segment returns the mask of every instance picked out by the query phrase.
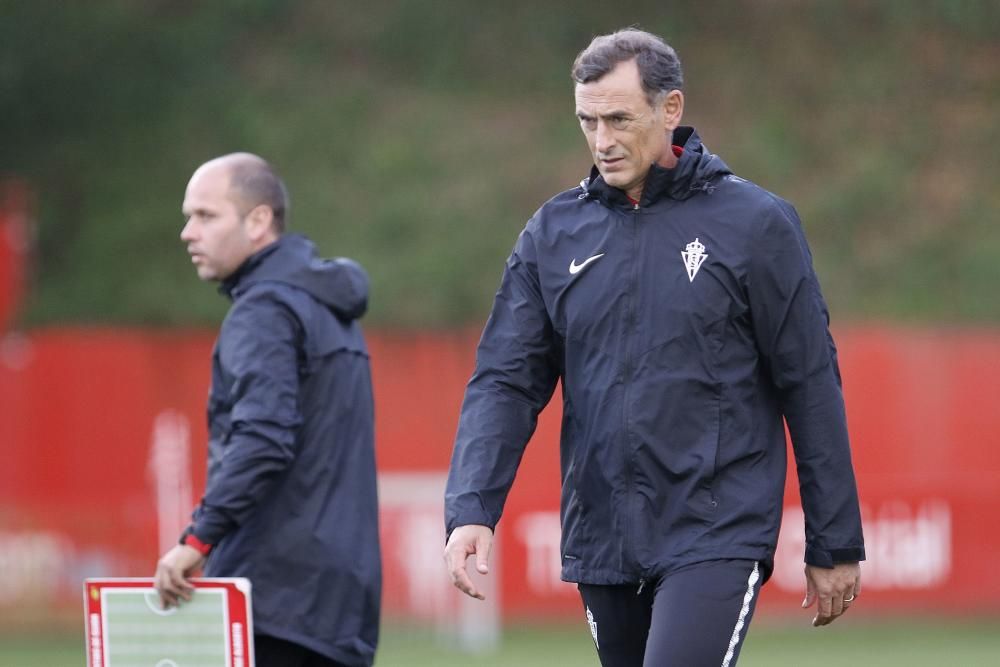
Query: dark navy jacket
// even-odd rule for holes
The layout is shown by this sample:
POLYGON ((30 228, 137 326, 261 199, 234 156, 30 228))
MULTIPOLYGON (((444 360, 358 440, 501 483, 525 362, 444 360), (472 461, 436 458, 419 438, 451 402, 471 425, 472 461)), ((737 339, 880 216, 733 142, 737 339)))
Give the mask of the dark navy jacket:
POLYGON ((223 323, 215 349, 208 413, 210 436, 206 495, 194 513, 193 533, 204 542, 214 545, 205 569, 206 576, 247 576, 253 584, 254 631, 298 643, 347 665, 372 665, 378 633, 381 580, 373 428, 373 405, 368 353, 357 319, 366 311, 368 282, 362 267, 348 259, 317 259, 314 245, 302 236, 288 235, 254 255, 221 288, 234 302, 223 323))
POLYGON ((561 193, 545 204, 526 225, 510 257, 478 350, 476 370, 466 390, 446 492, 446 530, 470 523, 495 527, 535 420, 561 379, 564 411, 561 441, 562 501, 562 575, 565 580, 593 584, 634 583, 697 561, 731 558, 760 560, 770 574, 781 516, 786 466, 785 418, 791 431, 806 522, 806 562, 822 566, 865 559, 860 518, 835 348, 828 332, 828 317, 797 215, 788 203, 733 174, 718 157, 707 152, 692 128, 678 128, 673 138, 684 150, 673 170, 652 166, 639 204, 633 205, 623 192, 606 184, 596 171, 576 189, 561 193))

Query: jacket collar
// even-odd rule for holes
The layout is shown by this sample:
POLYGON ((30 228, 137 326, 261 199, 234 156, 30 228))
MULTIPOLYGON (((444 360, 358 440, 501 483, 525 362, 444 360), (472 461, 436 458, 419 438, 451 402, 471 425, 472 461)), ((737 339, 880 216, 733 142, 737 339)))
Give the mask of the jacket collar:
POLYGON ((220 283, 219 288, 219 292, 231 300, 234 298, 234 294, 241 284, 269 257, 281 246, 286 236, 281 236, 274 242, 269 244, 246 259, 240 267, 220 283))
MULTIPOLYGON (((644 207, 662 200, 684 200, 694 196, 698 191, 709 193, 714 189, 712 182, 717 176, 732 173, 721 159, 707 151, 693 127, 680 126, 674 131, 673 144, 682 147, 676 166, 670 169, 652 164, 647 175, 639 206, 644 207)), ((595 197, 607 206, 617 208, 633 208, 634 204, 623 191, 606 183, 595 165, 591 170, 590 176, 581 183, 584 193, 580 198, 595 197)))

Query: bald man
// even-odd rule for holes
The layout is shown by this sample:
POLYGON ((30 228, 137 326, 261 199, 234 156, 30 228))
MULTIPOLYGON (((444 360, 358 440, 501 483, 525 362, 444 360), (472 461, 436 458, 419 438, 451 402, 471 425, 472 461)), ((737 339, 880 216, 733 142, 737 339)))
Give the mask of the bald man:
POLYGON ((368 352, 358 321, 367 308, 367 277, 359 265, 349 259, 320 260, 312 243, 303 236, 284 234, 289 202, 286 188, 271 166, 258 156, 238 152, 212 160, 197 169, 187 185, 182 210, 186 222, 180 235, 200 279, 220 283, 220 291, 232 301, 213 352, 212 383, 208 406, 209 446, 206 491, 180 541, 156 564, 156 585, 164 607, 180 604, 194 593, 189 578, 201 569, 206 576, 247 577, 252 582, 256 663, 258 667, 371 666, 377 644, 381 585, 373 431, 373 407, 368 352))

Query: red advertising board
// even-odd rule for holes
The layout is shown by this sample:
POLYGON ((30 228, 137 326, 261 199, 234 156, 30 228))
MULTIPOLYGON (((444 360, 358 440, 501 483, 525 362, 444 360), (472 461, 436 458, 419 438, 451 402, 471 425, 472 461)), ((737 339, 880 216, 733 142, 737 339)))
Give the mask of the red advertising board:
MULTIPOLYGON (((6 463, 0 471, 0 622, 47 617, 60 609, 78 609, 79 583, 91 576, 149 576, 159 554, 175 540, 204 484, 206 430, 204 419, 213 332, 62 329, 0 339, 0 435, 6 463)), ((836 330, 869 556, 863 567, 864 605, 854 607, 857 613, 913 609, 959 612, 1000 610, 1000 571, 990 562, 1000 550, 1000 532, 989 529, 1000 509, 1000 331, 939 331, 864 327, 836 330)), ((489 605, 468 604, 451 586, 442 564, 443 535, 442 494, 462 394, 473 365, 478 330, 444 334, 370 334, 375 390, 387 615, 429 619, 464 619, 469 613, 517 618, 580 613, 575 587, 559 581, 558 391, 528 448, 498 531, 489 605)), ((773 577, 761 596, 762 613, 797 613, 803 595, 802 524, 793 469, 790 465, 782 534, 773 577)))

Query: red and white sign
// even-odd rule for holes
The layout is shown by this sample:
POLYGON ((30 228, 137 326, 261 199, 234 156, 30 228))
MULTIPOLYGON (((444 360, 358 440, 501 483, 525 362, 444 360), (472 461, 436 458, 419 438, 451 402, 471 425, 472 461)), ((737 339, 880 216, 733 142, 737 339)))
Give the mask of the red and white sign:
MULTIPOLYGON (((164 546, 172 543, 204 487, 207 434, 204 413, 214 332, 57 329, 22 335, 24 355, 0 355, 0 439, 5 465, 0 468, 0 571, 14 574, 0 578, 0 624, 10 628, 28 618, 48 619, 78 610, 80 583, 89 576, 151 576, 164 546)), ((991 529, 1000 510, 1000 330, 934 331, 867 327, 836 332, 868 553, 863 569, 863 601, 851 614, 876 613, 902 609, 960 613, 1000 611, 1000 571, 993 562, 1000 551, 1000 532, 991 529)), ((475 618, 470 635, 489 635, 495 618, 577 617, 582 610, 575 586, 559 581, 559 396, 557 391, 526 451, 498 529, 488 606, 475 600, 465 609, 444 568, 443 478, 448 466, 464 387, 472 371, 478 331, 430 334, 369 334, 376 403, 376 450, 380 479, 385 614, 452 624, 475 618)), ((789 466, 783 524, 774 576, 761 593, 760 613, 799 613, 804 590, 802 554, 803 525, 793 464, 789 466)))

